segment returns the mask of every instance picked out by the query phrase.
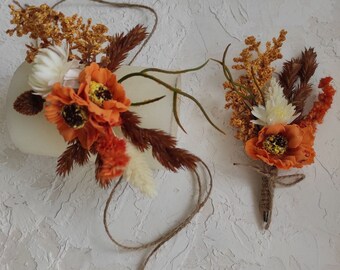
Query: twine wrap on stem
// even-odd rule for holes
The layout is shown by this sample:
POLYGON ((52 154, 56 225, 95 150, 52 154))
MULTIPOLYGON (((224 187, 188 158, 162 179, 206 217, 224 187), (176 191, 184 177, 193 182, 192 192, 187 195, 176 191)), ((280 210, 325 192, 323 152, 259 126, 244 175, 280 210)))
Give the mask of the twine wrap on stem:
POLYGON ((286 175, 278 176, 278 168, 263 163, 263 167, 248 164, 234 163, 234 165, 239 166, 244 166, 249 167, 256 171, 262 175, 262 184, 260 196, 259 206, 259 210, 262 218, 264 229, 269 229, 271 223, 274 197, 274 191, 277 185, 285 187, 293 186, 301 181, 305 178, 305 174, 298 174, 286 175))
POLYGON ((272 212, 273 204, 273 200, 275 184, 275 175, 267 177, 268 176, 262 176, 262 185, 260 197, 259 207, 260 213, 262 213, 263 217, 263 221, 265 224, 265 229, 268 229, 270 225, 271 221, 272 212))

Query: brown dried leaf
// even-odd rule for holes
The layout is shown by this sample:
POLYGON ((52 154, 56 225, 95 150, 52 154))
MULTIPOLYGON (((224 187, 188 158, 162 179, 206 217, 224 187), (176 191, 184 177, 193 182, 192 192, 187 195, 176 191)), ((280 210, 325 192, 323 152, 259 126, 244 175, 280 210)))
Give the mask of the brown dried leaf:
POLYGON ((39 95, 34 95, 34 91, 30 90, 25 92, 19 96, 18 96, 13 105, 14 109, 18 112, 25 115, 35 115, 42 111, 44 102, 44 99, 39 95))
POLYGON ((153 156, 166 168, 172 171, 176 172, 178 169, 183 168, 194 169, 199 161, 200 159, 186 150, 176 147, 176 139, 163 131, 159 130, 142 128, 139 126, 140 120, 138 116, 132 112, 128 111, 121 114, 122 120, 122 131, 125 137, 129 138, 132 144, 134 144, 140 151, 144 151, 151 147, 153 156))
POLYGON ((70 142, 68 147, 58 159, 57 170, 56 168, 57 175, 63 176, 64 177, 69 174, 73 167, 74 163, 78 164, 78 165, 82 166, 88 162, 90 156, 90 152, 82 147, 78 140, 73 142, 70 142))
POLYGON ((146 28, 141 25, 137 25, 132 29, 125 35, 123 33, 115 35, 111 37, 110 43, 106 49, 106 57, 102 63, 102 66, 106 66, 109 70, 113 71, 117 70, 122 63, 126 58, 129 52, 137 46, 147 37, 146 28))

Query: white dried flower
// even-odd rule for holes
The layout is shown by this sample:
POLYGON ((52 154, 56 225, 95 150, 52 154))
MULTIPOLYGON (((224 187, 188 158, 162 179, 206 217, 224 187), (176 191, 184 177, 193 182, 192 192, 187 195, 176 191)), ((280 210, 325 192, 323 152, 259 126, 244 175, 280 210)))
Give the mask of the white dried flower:
POLYGON ((257 119, 251 121, 255 124, 263 126, 278 124, 289 124, 295 120, 301 113, 296 114, 295 107, 294 105, 290 104, 284 95, 282 87, 278 83, 275 78, 272 78, 265 94, 265 106, 261 105, 253 107, 251 112, 257 119))
POLYGON ((154 197, 156 195, 155 184, 152 171, 148 165, 144 157, 144 154, 136 149, 131 143, 127 143, 127 153, 130 158, 130 160, 124 172, 124 177, 129 183, 137 188, 144 194, 150 197, 154 197))
POLYGON ((31 73, 28 79, 28 83, 34 92, 39 95, 46 96, 51 90, 53 85, 58 82, 65 86, 76 88, 79 87, 79 82, 78 78, 81 71, 81 67, 78 61, 74 60, 72 61, 68 61, 68 50, 58 46, 51 46, 47 48, 40 49, 37 55, 35 56, 31 73))

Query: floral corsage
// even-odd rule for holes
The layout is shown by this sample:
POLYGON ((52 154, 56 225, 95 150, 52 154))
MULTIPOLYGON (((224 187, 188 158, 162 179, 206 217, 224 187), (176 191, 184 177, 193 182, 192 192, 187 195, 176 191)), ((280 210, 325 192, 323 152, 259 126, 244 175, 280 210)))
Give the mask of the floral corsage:
MULTIPOLYGON (((260 43, 252 35, 245 40, 247 47, 241 52, 240 57, 234 58, 233 70, 244 71, 237 80, 234 80, 229 69, 225 64, 225 60, 229 45, 225 51, 222 63, 224 67, 224 73, 227 80, 224 86, 227 90, 226 97, 226 109, 233 109, 230 125, 237 130, 236 137, 244 143, 246 153, 251 159, 260 161, 261 166, 250 166, 262 175, 262 189, 259 207, 266 229, 268 229, 271 221, 274 189, 276 185, 287 186, 294 185, 305 178, 305 174, 279 175, 279 170, 288 170, 292 168, 300 168, 313 163, 316 154, 313 147, 317 125, 322 123, 325 115, 332 103, 335 91, 331 84, 332 78, 328 77, 321 79, 318 86, 322 90, 312 108, 308 111, 307 100, 311 95, 313 87, 310 81, 317 67, 316 58, 316 53, 313 48, 305 49, 300 56, 284 63, 281 71, 276 77, 275 68, 270 65, 275 60, 283 58, 280 52, 287 32, 282 30, 278 38, 266 43, 266 49, 263 53, 260 49, 260 43)), ((235 165, 244 165, 236 162, 235 165)))
POLYGON ((27 35, 37 43, 28 45, 26 61, 32 66, 28 81, 30 88, 16 99, 13 106, 17 112, 27 115, 34 115, 43 112, 47 120, 55 126, 64 140, 68 143, 68 147, 58 159, 57 174, 66 177, 75 165, 84 166, 89 160, 91 155, 95 156, 95 176, 100 186, 107 187, 114 179, 118 179, 106 204, 104 215, 104 223, 107 234, 114 243, 129 250, 156 247, 144 264, 145 265, 152 254, 163 244, 184 228, 205 204, 210 194, 212 186, 212 179, 209 169, 201 159, 186 150, 177 147, 176 139, 162 130, 142 128, 140 116, 130 110, 132 106, 151 105, 164 97, 160 96, 150 100, 132 101, 126 94, 122 83, 132 77, 142 77, 153 81, 163 86, 173 93, 173 110, 174 118, 182 129, 177 112, 177 97, 182 96, 191 100, 196 104, 210 123, 216 128, 199 102, 191 95, 166 83, 152 74, 158 73, 179 74, 194 71, 203 67, 206 63, 196 68, 178 71, 169 71, 153 68, 127 74, 118 80, 115 73, 130 52, 147 37, 146 28, 139 24, 126 34, 107 35, 108 28, 101 24, 93 25, 90 19, 84 23, 82 17, 75 15, 68 17, 45 4, 40 6, 21 6, 16 2, 17 6, 11 5, 12 23, 16 27, 7 31, 8 34, 20 36, 27 35), (189 216, 160 238, 147 244, 134 247, 125 246, 116 242, 109 231, 106 219, 108 207, 112 199, 112 195, 116 187, 122 179, 139 188, 144 193, 151 196, 155 194, 153 174, 142 153, 150 149, 153 157, 166 169, 175 172, 182 168, 193 172, 197 179, 199 187, 198 203, 189 216), (207 189, 202 184, 197 169, 199 164, 208 171, 207 189))

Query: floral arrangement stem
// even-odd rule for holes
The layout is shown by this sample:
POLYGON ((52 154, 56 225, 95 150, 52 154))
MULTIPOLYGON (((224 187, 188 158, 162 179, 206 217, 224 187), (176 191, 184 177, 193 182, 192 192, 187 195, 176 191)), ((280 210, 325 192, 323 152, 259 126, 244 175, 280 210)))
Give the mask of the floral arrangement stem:
MULTIPOLYGON (((181 95, 193 101, 199 108, 208 122, 217 130, 223 134, 225 134, 217 125, 213 123, 206 112, 203 107, 198 101, 196 98, 191 95, 187 93, 182 91, 181 89, 175 88, 155 77, 146 73, 146 71, 150 71, 150 69, 146 69, 146 70, 139 72, 131 73, 126 75, 118 80, 119 84, 130 78, 135 77, 143 77, 152 80, 161 85, 175 94, 181 95)), ((178 117, 176 111, 176 107, 174 104, 173 109, 174 113, 177 120, 178 120, 178 117)), ((203 67, 207 62, 206 62, 201 66, 197 68, 199 68, 203 67)))
POLYGON ((295 174, 278 176, 278 169, 274 166, 264 164, 263 167, 248 164, 234 163, 234 165, 239 166, 244 166, 249 167, 256 171, 262 175, 262 184, 260 196, 259 206, 259 210, 262 217, 263 225, 264 229, 269 229, 271 223, 273 206, 274 196, 274 191, 277 186, 287 187, 295 185, 301 181, 305 178, 305 174, 295 174))
POLYGON ((271 221, 272 211, 273 205, 273 201, 275 185, 275 179, 277 178, 278 172, 277 168, 269 167, 271 168, 268 168, 270 171, 269 175, 266 175, 262 176, 262 185, 260 198, 259 207, 260 212, 262 215, 263 220, 264 224, 264 228, 267 229, 269 228, 271 221))

